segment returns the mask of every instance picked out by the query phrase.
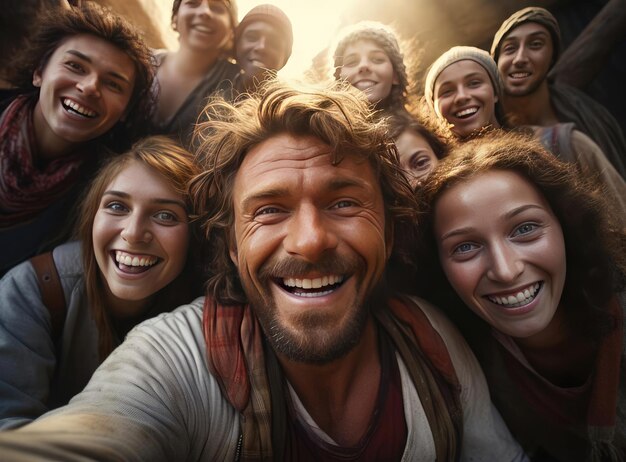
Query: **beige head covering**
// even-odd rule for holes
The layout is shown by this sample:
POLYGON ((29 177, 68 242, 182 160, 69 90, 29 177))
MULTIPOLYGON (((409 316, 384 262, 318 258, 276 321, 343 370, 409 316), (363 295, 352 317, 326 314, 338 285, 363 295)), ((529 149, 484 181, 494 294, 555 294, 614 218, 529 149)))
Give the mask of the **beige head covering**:
MULTIPOLYGON (((464 60, 471 60, 477 63, 485 69, 492 83, 495 93, 500 101, 502 93, 502 83, 496 63, 486 51, 475 47, 467 46, 455 46, 444 53, 429 67, 425 83, 424 95, 427 103, 432 111, 440 118, 441 117, 434 105, 434 89, 437 78, 445 68, 456 62, 464 60)), ((501 113, 498 102, 496 105, 496 117, 500 120, 501 113)))
POLYGON ((525 23, 530 22, 535 22, 547 28, 552 38, 554 53, 552 59, 552 65, 557 60, 561 50, 561 38, 559 26, 557 20, 548 10, 538 7, 528 7, 514 13, 504 21, 495 35, 491 48, 491 55, 497 63, 499 56, 501 43, 512 30, 525 23))

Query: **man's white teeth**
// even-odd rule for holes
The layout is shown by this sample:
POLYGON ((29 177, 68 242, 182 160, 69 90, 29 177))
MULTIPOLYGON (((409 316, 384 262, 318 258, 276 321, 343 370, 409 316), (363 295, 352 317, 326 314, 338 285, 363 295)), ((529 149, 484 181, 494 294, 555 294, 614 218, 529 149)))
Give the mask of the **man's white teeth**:
POLYGON ((117 262, 123 264, 127 266, 151 266, 157 263, 157 257, 151 256, 141 257, 128 255, 123 253, 117 250, 115 256, 117 262))
POLYGON ((339 283, 343 280, 343 276, 331 275, 312 279, 304 278, 300 279, 296 278, 283 278, 283 284, 288 287, 294 287, 306 289, 316 289, 330 285, 333 285, 339 283))
POLYGON ((512 78, 524 78, 529 76, 531 74, 527 72, 519 72, 517 73, 512 73, 510 74, 512 78))
POLYGON ((459 111, 454 115, 457 117, 462 117, 474 114, 475 113, 478 111, 478 108, 474 107, 465 109, 459 111))
POLYGON ((89 109, 82 106, 71 100, 67 98, 66 97, 63 101, 64 105, 70 108, 75 112, 79 113, 81 115, 92 118, 96 116, 98 114, 97 113, 89 109))
POLYGON ((492 296, 490 295, 486 297, 494 303, 504 306, 511 307, 516 307, 523 306, 529 303, 534 300, 535 296, 541 285, 540 283, 535 283, 522 291, 506 296, 492 296))

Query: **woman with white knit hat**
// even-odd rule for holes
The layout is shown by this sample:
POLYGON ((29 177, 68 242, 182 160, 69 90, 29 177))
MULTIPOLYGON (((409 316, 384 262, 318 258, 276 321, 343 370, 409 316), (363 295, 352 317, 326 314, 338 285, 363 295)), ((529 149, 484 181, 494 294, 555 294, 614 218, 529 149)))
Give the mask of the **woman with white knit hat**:
POLYGON ((424 96, 434 118, 445 125, 450 134, 459 139, 465 139, 490 128, 500 128, 503 120, 500 102, 502 88, 497 66, 489 54, 485 51, 475 47, 465 46, 455 46, 444 53, 430 66, 426 79, 424 96))

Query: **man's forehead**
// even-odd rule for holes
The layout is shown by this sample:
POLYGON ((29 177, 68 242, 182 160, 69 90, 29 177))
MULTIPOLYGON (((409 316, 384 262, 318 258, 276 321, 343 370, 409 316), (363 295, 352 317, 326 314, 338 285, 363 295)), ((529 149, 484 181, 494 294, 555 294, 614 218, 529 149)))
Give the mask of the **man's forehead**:
POLYGON ((270 137, 249 149, 243 160, 240 170, 259 164, 286 161, 324 163, 325 160, 330 163, 333 152, 331 147, 323 141, 316 137, 311 135, 297 135, 286 133, 282 133, 270 137))
POLYGON ((259 18, 251 21, 246 25, 243 31, 244 33, 253 31, 254 32, 259 32, 270 33, 276 35, 281 35, 281 31, 280 27, 273 22, 265 19, 259 18))
POLYGON ((544 34, 550 38, 551 38, 549 29, 545 26, 537 22, 533 21, 528 21, 522 23, 518 25, 509 32, 503 40, 504 41, 514 39, 519 39, 531 35, 544 34))
POLYGON ((364 175, 369 178, 375 178, 372 167, 368 161, 360 156, 349 153, 341 153, 341 161, 334 162, 335 156, 332 148, 322 140, 313 136, 306 136, 287 134, 281 134, 273 136, 251 148, 244 158, 237 174, 237 178, 247 183, 249 181, 253 182, 262 181, 269 176, 275 178, 279 175, 294 176, 305 173, 309 176, 313 175, 332 176, 339 174, 352 175, 364 175))

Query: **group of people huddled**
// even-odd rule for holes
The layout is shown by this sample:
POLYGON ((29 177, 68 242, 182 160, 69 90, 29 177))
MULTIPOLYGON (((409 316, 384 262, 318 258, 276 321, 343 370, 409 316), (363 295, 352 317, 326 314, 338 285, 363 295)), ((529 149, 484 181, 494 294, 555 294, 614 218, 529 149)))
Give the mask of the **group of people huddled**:
POLYGON ((11 91, 0 91, 0 449, 2 460, 376 461, 626 461, 626 342, 624 325, 626 270, 626 143, 617 123, 603 107, 577 90, 549 81, 547 74, 560 55, 560 29, 552 14, 540 7, 527 7, 509 17, 495 34, 490 52, 471 46, 454 46, 426 69, 423 89, 415 88, 412 55, 391 27, 369 20, 345 28, 331 51, 332 76, 322 84, 281 83, 276 74, 290 58, 294 36, 289 18, 276 5, 257 5, 239 21, 235 0, 173 0, 172 27, 180 35, 177 51, 150 50, 130 23, 90 1, 48 12, 11 66, 11 91))

